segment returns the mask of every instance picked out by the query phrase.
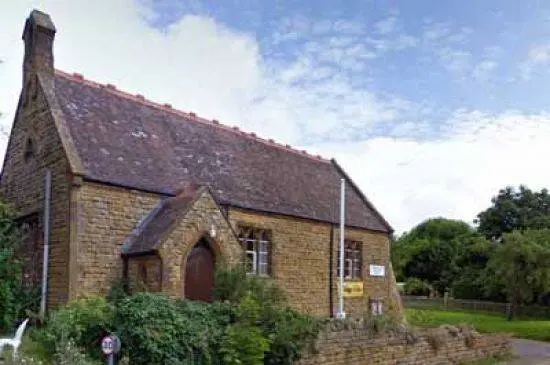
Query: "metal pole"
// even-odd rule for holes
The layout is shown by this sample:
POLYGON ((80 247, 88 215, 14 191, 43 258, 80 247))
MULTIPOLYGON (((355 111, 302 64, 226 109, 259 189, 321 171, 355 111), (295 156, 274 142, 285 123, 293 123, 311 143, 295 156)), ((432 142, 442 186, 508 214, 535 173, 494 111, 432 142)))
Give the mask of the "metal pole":
POLYGON ((115 364, 114 360, 114 356, 116 355, 113 354, 109 354, 111 355, 108 355, 107 361, 107 365, 113 365, 115 364))
POLYGON ((345 227, 345 180, 341 178, 341 193, 340 216, 340 254, 339 261, 340 259, 339 292, 339 309, 338 318, 345 318, 346 316, 344 309, 344 253, 344 241, 345 235, 344 231, 345 227))
POLYGON ((43 267, 41 289, 40 316, 44 318, 46 309, 47 289, 48 274, 49 254, 50 225, 50 215, 51 193, 51 170, 47 169, 45 177, 45 189, 44 193, 45 197, 44 206, 44 237, 43 260, 43 267))

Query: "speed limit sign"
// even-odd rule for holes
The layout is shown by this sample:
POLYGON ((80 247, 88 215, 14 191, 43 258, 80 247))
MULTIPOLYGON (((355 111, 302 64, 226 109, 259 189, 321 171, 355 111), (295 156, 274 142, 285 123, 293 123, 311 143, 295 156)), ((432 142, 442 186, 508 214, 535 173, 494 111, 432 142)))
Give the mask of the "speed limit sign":
POLYGON ((119 352, 121 348, 121 341, 116 335, 112 334, 103 338, 101 344, 101 348, 104 355, 108 355, 115 354, 119 352))
POLYGON ((101 343, 101 348, 104 355, 110 355, 114 353, 116 348, 115 339, 111 336, 108 336, 104 337, 101 343))

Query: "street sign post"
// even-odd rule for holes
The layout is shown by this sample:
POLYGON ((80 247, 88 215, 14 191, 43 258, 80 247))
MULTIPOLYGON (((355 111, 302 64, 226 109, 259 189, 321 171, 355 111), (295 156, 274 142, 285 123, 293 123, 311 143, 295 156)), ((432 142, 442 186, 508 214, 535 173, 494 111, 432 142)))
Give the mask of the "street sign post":
POLYGON ((107 365, 115 365, 115 355, 120 351, 121 347, 121 341, 116 335, 112 334, 103 338, 101 343, 101 347, 103 354, 107 356, 107 365))

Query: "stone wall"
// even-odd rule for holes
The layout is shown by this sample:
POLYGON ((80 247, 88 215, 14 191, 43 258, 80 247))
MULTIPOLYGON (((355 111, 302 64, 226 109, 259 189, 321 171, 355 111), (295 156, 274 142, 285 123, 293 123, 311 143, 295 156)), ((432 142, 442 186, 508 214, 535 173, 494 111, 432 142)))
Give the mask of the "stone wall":
MULTIPOLYGON (((384 313, 391 313, 397 310, 396 306, 391 303, 390 299, 394 283, 392 279, 390 264, 390 255, 389 238, 387 234, 357 229, 346 229, 345 233, 345 237, 354 241, 358 241, 362 243, 362 259, 363 263, 362 272, 362 278, 364 289, 364 295, 360 298, 346 298, 344 304, 344 310, 348 316, 355 317, 362 317, 369 309, 369 299, 378 298, 382 300, 384 313), (369 274, 369 267, 371 264, 385 267, 386 273, 385 277, 374 277, 369 274)), ((337 262, 339 251, 339 243, 340 229, 334 229, 333 262, 332 271, 334 279, 333 284, 334 297, 333 304, 334 313, 338 312, 337 262)))
POLYGON ((128 259, 128 276, 131 292, 145 290, 155 292, 160 292, 162 288, 162 284, 163 280, 162 275, 162 261, 160 257, 152 254, 152 255, 132 257, 128 259))
POLYGON ((350 364, 363 365, 371 364, 386 365, 444 365, 458 364, 468 361, 473 361, 492 356, 508 355, 511 351, 511 344, 508 336, 500 335, 480 335, 475 332, 464 332, 452 326, 447 326, 451 331, 442 328, 436 331, 421 332, 413 339, 402 336, 384 336, 373 339, 371 334, 352 331, 344 331, 324 333, 319 339, 316 345, 316 349, 299 361, 297 365, 346 365, 350 364))
POLYGON ((74 211, 77 218, 76 223, 73 227, 76 244, 76 272, 74 276, 76 290, 75 295, 87 293, 106 294, 113 283, 121 278, 123 273, 123 261, 121 257, 121 247, 125 240, 142 218, 150 212, 160 199, 158 195, 117 187, 84 181, 80 187, 74 188, 75 192, 72 197, 74 201, 74 211))
MULTIPOLYGON (((20 217, 36 217, 38 221, 38 235, 43 235, 44 195, 44 185, 46 169, 50 169, 52 173, 51 200, 51 223, 48 295, 47 306, 54 306, 65 302, 69 295, 69 208, 69 178, 70 170, 63 145, 39 78, 35 77, 29 78, 29 82, 21 97, 20 106, 12 129, 2 172, 1 191, 3 199, 12 204, 20 217)), ((43 241, 41 237, 33 249, 40 252, 29 252, 27 257, 39 256, 43 250, 43 241)), ((33 269, 41 272, 42 262, 33 269)))
MULTIPOLYGON (((329 316, 335 314, 338 309, 337 266, 339 230, 326 223, 271 214, 263 214, 237 209, 230 208, 228 217, 235 230, 240 226, 250 226, 271 231, 272 245, 272 275, 278 284, 287 294, 291 305, 305 312, 319 316, 329 316)), ((396 305, 391 305, 389 298, 394 284, 389 274, 389 238, 386 234, 356 229, 346 229, 346 238, 362 242, 363 264, 362 280, 364 284, 364 295, 360 298, 345 298, 345 311, 349 316, 360 317, 368 310, 369 298, 382 298, 386 312, 397 311, 396 305), (369 264, 373 264, 386 266, 387 275, 383 277, 370 277, 369 272, 369 264)))

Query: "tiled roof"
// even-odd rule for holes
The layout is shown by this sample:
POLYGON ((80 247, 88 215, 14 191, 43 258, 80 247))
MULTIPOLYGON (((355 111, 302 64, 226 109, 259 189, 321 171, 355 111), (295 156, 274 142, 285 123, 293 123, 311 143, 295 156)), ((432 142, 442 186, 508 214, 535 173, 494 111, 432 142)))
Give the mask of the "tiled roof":
MULTIPOLYGON (((86 178, 118 185, 173 195, 182 184, 189 183, 208 186, 216 200, 220 204, 335 223, 339 220, 340 179, 345 176, 332 161, 308 154, 240 130, 175 109, 167 104, 159 104, 146 100, 143 96, 124 93, 112 85, 102 85, 85 79, 80 75, 55 71, 55 94, 63 112, 77 152, 86 170, 86 178)), ((391 232, 391 228, 348 178, 346 225, 386 232, 391 232)))
POLYGON ((198 189, 187 189, 175 196, 160 201, 155 208, 150 211, 148 215, 144 218, 124 243, 122 250, 123 254, 128 255, 133 255, 147 253, 157 249, 157 245, 161 243, 163 238, 170 233, 177 222, 184 217, 195 201, 206 189, 200 188, 198 189))

